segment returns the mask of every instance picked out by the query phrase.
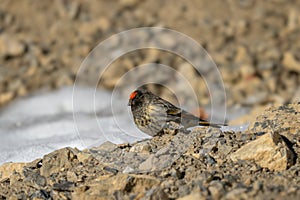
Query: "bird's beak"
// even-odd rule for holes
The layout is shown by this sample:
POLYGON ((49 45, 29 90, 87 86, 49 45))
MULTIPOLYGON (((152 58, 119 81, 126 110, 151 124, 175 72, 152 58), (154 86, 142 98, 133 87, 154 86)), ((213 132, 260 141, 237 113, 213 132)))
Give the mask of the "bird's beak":
POLYGON ((132 101, 131 98, 128 102, 128 106, 131 106, 132 101))

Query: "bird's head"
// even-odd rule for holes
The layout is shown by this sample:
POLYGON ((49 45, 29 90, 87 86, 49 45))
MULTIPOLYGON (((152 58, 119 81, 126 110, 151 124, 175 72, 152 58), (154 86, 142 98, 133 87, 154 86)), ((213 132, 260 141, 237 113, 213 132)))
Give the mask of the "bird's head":
POLYGON ((132 106, 141 101, 141 97, 142 97, 144 92, 141 90, 137 90, 133 91, 130 95, 128 105, 128 106, 132 106))

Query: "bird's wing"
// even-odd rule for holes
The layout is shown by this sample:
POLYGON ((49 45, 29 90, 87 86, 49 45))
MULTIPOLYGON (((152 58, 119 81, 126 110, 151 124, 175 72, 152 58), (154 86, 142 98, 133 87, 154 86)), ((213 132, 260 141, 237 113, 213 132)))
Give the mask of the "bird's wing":
POLYGON ((175 116, 179 116, 180 118, 181 114, 181 109, 180 109, 176 107, 174 108, 173 106, 172 108, 168 108, 167 110, 167 114, 170 115, 175 116))
POLYGON ((177 107, 171 103, 158 97, 157 96, 156 102, 159 102, 160 108, 165 110, 165 112, 167 115, 166 121, 171 121, 182 124, 183 125, 187 127, 194 126, 198 125, 199 119, 199 118, 193 115, 188 112, 177 107))
POLYGON ((165 109, 167 114, 173 116, 179 116, 179 117, 181 116, 181 112, 182 110, 169 102, 165 101, 164 104, 164 109, 165 109))
POLYGON ((172 121, 178 123, 182 122, 181 121, 181 113, 182 115, 181 111, 183 111, 179 108, 168 102, 164 102, 164 108, 166 112, 167 116, 167 121, 172 121))

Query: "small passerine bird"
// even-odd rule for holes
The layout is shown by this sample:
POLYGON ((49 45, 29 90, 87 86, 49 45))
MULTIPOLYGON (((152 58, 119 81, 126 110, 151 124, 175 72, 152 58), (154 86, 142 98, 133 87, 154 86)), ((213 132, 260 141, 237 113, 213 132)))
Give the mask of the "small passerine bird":
POLYGON ((137 127, 142 131, 152 136, 157 135, 165 126, 169 122, 174 122, 183 126, 185 129, 190 127, 199 126, 210 126, 219 128, 222 126, 226 126, 226 124, 221 124, 211 123, 205 120, 201 119, 186 111, 179 108, 167 101, 147 90, 143 89, 137 89, 131 93, 129 99, 128 106, 131 106, 131 109, 134 121, 137 127))

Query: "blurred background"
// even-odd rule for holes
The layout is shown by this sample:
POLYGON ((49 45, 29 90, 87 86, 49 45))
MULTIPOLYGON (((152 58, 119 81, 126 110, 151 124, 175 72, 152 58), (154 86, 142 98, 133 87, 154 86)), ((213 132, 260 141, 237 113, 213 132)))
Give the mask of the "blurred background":
MULTIPOLYGON (((63 0, 48 1, 30 0, 2 0, 0 6, 0 106, 4 106, 16 98, 30 94, 40 89, 53 89, 73 84, 77 71, 84 59, 97 44, 112 35, 132 28, 154 26, 169 28, 186 34, 201 44, 216 63, 220 71, 225 84, 228 108, 233 107, 248 107, 261 106, 271 103, 287 103, 300 100, 300 39, 300 1, 270 0, 266 1, 244 0, 211 1, 207 0, 190 0, 186 1, 176 0, 169 1, 139 0, 105 0, 97 1, 63 0)), ((129 70, 144 63, 153 62, 173 67, 192 81, 195 91, 200 95, 199 104, 206 105, 210 97, 201 76, 183 59, 173 54, 157 50, 148 49, 133 52, 123 56, 111 64, 111 68, 103 76, 102 87, 113 89, 120 76, 129 70)), ((169 94, 165 88, 153 88, 162 96, 168 98, 169 94)))

